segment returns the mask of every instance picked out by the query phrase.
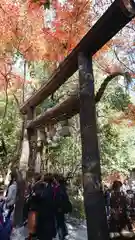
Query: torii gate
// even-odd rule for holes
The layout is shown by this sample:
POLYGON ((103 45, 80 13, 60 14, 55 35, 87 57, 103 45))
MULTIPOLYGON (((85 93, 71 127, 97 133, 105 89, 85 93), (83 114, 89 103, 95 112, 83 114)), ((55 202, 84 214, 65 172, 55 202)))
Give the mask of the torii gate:
MULTIPOLYGON (((104 89, 102 85, 96 97, 94 94, 94 82, 92 66, 92 56, 105 44, 135 16, 135 0, 115 0, 104 14, 73 50, 65 60, 64 60, 53 74, 47 83, 45 82, 43 86, 26 101, 21 108, 21 113, 27 115, 27 121, 26 128, 28 133, 30 146, 29 168, 29 172, 34 172, 35 164, 36 134, 35 135, 37 129, 50 123, 54 124, 60 121, 71 118, 73 116, 78 113, 80 114, 80 125, 82 144, 82 171, 83 175, 84 201, 87 224, 88 240, 107 240, 109 239, 103 196, 101 184, 101 176, 100 159, 98 146, 97 131, 95 108, 95 103, 100 100, 104 89), (67 98, 63 103, 59 104, 40 115, 34 118, 34 108, 38 105, 52 94, 71 76, 72 76, 77 69, 79 69, 79 75, 80 91, 67 98)), ((106 81, 107 86, 108 81, 106 81)))

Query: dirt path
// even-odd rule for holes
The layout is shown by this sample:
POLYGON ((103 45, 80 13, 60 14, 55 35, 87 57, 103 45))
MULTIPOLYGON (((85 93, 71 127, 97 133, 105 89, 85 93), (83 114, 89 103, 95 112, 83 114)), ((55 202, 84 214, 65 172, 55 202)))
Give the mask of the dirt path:
MULTIPOLYGON (((65 239, 70 240, 87 240, 87 231, 85 222, 80 224, 77 224, 71 221, 71 223, 67 223, 68 230, 69 234, 67 238, 65 239)), ((25 240, 25 237, 27 237, 27 228, 19 228, 21 229, 16 229, 13 233, 11 239, 12 240, 25 240)), ((126 231, 123 237, 116 237, 116 236, 110 239, 119 240, 126 240, 133 239, 135 240, 135 237, 131 237, 131 234, 129 237, 129 233, 127 236, 126 231)), ((58 238, 57 238, 54 240, 58 240, 58 238)))
MULTIPOLYGON (((74 226, 70 224, 67 224, 68 228, 69 234, 67 238, 67 240, 87 240, 86 225, 84 224, 80 224, 79 226, 75 226, 74 224, 74 226)), ((11 235, 11 240, 24 240, 25 238, 26 236, 27 238, 27 228, 22 228, 14 230, 12 236, 11 235)), ((58 240, 58 238, 55 239, 58 240)))

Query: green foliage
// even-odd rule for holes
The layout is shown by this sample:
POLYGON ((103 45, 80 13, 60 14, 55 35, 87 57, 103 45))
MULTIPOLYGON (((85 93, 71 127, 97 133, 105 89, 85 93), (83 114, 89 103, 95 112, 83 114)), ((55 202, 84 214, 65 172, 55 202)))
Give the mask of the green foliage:
POLYGON ((102 170, 104 175, 110 174, 113 170, 128 174, 129 170, 131 170, 134 166, 134 158, 133 154, 134 150, 135 138, 135 128, 132 128, 132 134, 130 129, 127 129, 124 127, 119 128, 119 126, 110 125, 108 124, 109 125, 104 125, 101 130, 100 141, 101 158, 102 162, 102 170))
POLYGON ((7 107, 7 113, 4 119, 3 118, 2 114, 3 114, 5 107, 5 102, 4 98, 1 93, 0 104, 0 117, 1 115, 0 122, 0 137, 3 137, 6 147, 7 151, 7 155, 5 158, 4 156, 0 158, 0 167, 6 169, 12 158, 13 159, 15 156, 16 148, 18 141, 19 137, 20 119, 19 111, 18 110, 15 102, 13 98, 11 97, 9 97, 7 107))
POLYGON ((39 85, 41 85, 46 81, 47 81, 48 78, 50 74, 48 66, 50 65, 46 62, 38 61, 40 62, 30 62, 28 67, 29 67, 30 76, 36 79, 36 83, 39 85))
POLYGON ((72 203, 73 207, 72 216, 78 219, 85 219, 84 205, 83 200, 84 199, 77 199, 72 196, 74 196, 72 192, 72 195, 70 195, 70 199, 72 203))
MULTIPOLYGON (((98 106, 99 126, 100 149, 102 164, 102 171, 105 175, 110 173, 114 170, 115 171, 119 171, 127 174, 128 172, 132 167, 134 162, 132 156, 131 158, 132 149, 134 149, 134 144, 135 138, 132 134, 132 140, 134 141, 131 141, 131 134, 130 129, 126 126, 118 126, 113 124, 110 120, 120 112, 125 110, 128 106, 131 103, 129 94, 125 91, 125 89, 119 86, 114 87, 114 84, 113 86, 106 90, 108 90, 101 101, 98 106), (130 145, 130 149, 129 151, 129 147, 130 145)), ((131 130, 134 132, 134 129, 131 130)))
POLYGON ((131 103, 129 94, 127 92, 126 93, 122 87, 116 87, 115 91, 111 93, 111 94, 106 97, 106 101, 108 101, 109 107, 114 110, 120 111, 124 111, 127 107, 129 103, 130 104, 131 103))
POLYGON ((119 141, 119 137, 118 133, 115 128, 113 128, 110 124, 106 124, 102 126, 101 125, 100 133, 99 138, 100 136, 100 149, 102 164, 103 173, 106 173, 111 170, 112 166, 112 162, 114 161, 115 163, 115 157, 116 151, 117 151, 119 147, 118 145, 119 141))
POLYGON ((48 99, 47 99, 40 104, 36 109, 36 114, 38 115, 42 113, 43 111, 47 111, 46 110, 55 106, 57 102, 54 100, 50 98, 48 99))
POLYGON ((79 142, 78 142, 76 138, 76 140, 72 137, 73 136, 64 138, 66 137, 61 138, 61 139, 56 146, 57 147, 50 147, 49 150, 49 158, 51 162, 52 166, 52 169, 54 166, 54 171, 56 171, 60 173, 63 173, 66 177, 69 173, 71 176, 73 172, 77 173, 80 169, 81 150, 79 142))

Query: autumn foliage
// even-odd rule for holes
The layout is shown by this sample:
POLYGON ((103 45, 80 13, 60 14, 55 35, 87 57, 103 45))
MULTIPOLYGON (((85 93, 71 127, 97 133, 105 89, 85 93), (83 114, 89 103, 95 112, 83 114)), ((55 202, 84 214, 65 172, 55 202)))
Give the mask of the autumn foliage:
MULTIPOLYGON (((106 0, 96 2, 94 6, 91 0, 69 0, 62 3, 58 0, 14 0, 1 0, 0 3, 0 66, 0 87, 7 85, 7 75, 10 75, 10 80, 13 84, 19 77, 15 78, 15 73, 12 67, 14 63, 13 61, 14 55, 19 53, 28 62, 43 61, 47 61, 53 65, 52 69, 56 68, 73 49, 92 26, 104 11, 104 6, 109 6, 111 2, 106 0), (10 64, 10 72, 7 74, 7 70, 10 64), (49 10, 45 9, 50 6, 49 10), (101 10, 103 5, 103 11, 101 10), (6 63, 8 58, 8 64, 6 63)), ((126 34, 128 34, 132 31, 133 23, 131 23, 130 27, 123 31, 106 45, 94 56, 94 60, 105 74, 110 74, 116 72, 124 72, 126 68, 133 73, 131 62, 129 67, 128 60, 123 64, 120 57, 115 55, 113 52, 114 47, 124 50, 128 56, 129 47, 132 48, 134 40, 132 36, 127 42, 126 34)))
POLYGON ((34 9, 35 11, 35 8, 40 8, 42 6, 45 8, 43 9, 49 8, 51 4, 52 1, 50 0, 30 0, 28 1, 29 7, 30 9, 34 9))
POLYGON ((125 124, 129 126, 129 127, 134 126, 135 126, 135 105, 133 104, 129 104, 127 109, 126 109, 124 113, 123 113, 117 118, 112 120, 111 122, 115 124, 125 124))
MULTIPOLYGON (((43 5, 49 1, 37 1, 27 0, 22 3, 22 1, 2 0, 0 4, 0 16, 1 20, 0 27, 0 32, 1 36, 0 43, 0 54, 3 64, 1 71, 0 79, 1 85, 7 85, 6 77, 7 73, 3 73, 3 67, 7 69, 7 66, 4 59, 10 58, 11 62, 8 62, 8 66, 11 65, 10 68, 12 68, 13 61, 12 59, 15 53, 21 54, 27 62, 32 61, 39 61, 43 60, 52 61, 54 64, 62 61, 71 51, 77 44, 83 36, 88 30, 88 25, 90 22, 90 15, 89 13, 91 5, 89 0, 84 0, 83 3, 79 0, 73 0, 67 1, 63 4, 60 4, 59 1, 52 1, 52 12, 54 12, 54 18, 50 20, 50 24, 48 25, 46 20, 47 14, 43 5)), ((12 69, 10 69, 10 73, 8 71, 8 76, 10 75, 10 79, 13 77, 12 69)))
POLYGON ((103 179, 103 182, 108 185, 108 184, 110 185, 114 184, 112 183, 117 180, 118 181, 124 182, 124 180, 125 180, 127 176, 126 176, 123 174, 117 171, 113 171, 115 172, 110 173, 108 176, 103 179))
POLYGON ((55 6, 55 17, 51 24, 51 27, 49 27, 45 26, 43 30, 44 31, 44 35, 47 41, 47 45, 48 49, 46 57, 50 60, 57 62, 61 62, 73 49, 78 43, 88 30, 92 24, 92 14, 90 14, 91 8, 91 2, 88 0, 81 1, 79 0, 69 0, 64 3, 64 5, 60 4, 57 0, 57 4, 55 6), (48 50, 51 49, 51 51, 48 50))
POLYGON ((35 60, 33 61, 41 60, 46 52, 46 43, 42 29, 44 22, 42 11, 42 9, 38 9, 38 11, 29 11, 26 1, 23 5, 22 2, 23 1, 1 0, 0 5, 0 34, 1 38, 0 39, 0 87, 7 85, 6 86, 10 84, 7 84, 7 75, 11 80, 12 84, 19 85, 15 81, 20 81, 20 77, 13 72, 12 68, 15 63, 14 60, 14 56, 16 53, 22 55, 25 60, 30 61, 35 60), (7 70, 8 67, 11 70, 7 70), (8 58, 8 63, 7 61, 8 58))

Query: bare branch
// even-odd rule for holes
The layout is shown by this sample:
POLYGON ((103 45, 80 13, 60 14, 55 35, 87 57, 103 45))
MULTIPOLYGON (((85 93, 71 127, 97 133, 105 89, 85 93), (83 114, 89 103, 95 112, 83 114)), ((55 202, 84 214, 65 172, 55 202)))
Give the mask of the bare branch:
POLYGON ((115 49, 113 50, 116 57, 119 62, 120 63, 127 69, 131 72, 134 73, 134 71, 127 66, 119 57, 115 49))
POLYGON ((3 115, 3 119, 2 124, 4 120, 4 119, 6 116, 8 103, 8 95, 7 91, 8 87, 6 83, 5 92, 5 106, 3 115))
POLYGON ((111 81, 113 78, 120 76, 126 77, 127 75, 127 73, 117 72, 112 74, 108 76, 107 76, 101 85, 97 93, 96 92, 95 101, 97 104, 101 99, 105 91, 107 86, 111 81))
POLYGON ((20 111, 20 106, 19 101, 16 95, 13 93, 13 96, 15 100, 17 106, 20 111))

